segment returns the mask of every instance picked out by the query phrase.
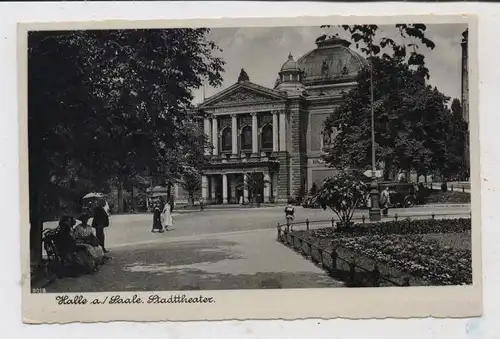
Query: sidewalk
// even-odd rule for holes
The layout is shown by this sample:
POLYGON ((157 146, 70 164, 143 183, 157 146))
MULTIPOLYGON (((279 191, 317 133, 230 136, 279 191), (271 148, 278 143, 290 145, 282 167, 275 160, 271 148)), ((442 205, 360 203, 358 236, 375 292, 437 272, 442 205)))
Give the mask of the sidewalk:
POLYGON ((276 242, 276 229, 267 229, 206 237, 202 239, 186 238, 182 240, 168 239, 164 242, 147 244, 139 246, 127 246, 112 249, 110 253, 114 258, 102 267, 100 271, 93 275, 58 280, 47 287, 47 292, 91 292, 114 291, 155 291, 196 290, 245 289, 278 288, 299 288, 342 287, 342 283, 327 276, 324 271, 287 248, 276 242))

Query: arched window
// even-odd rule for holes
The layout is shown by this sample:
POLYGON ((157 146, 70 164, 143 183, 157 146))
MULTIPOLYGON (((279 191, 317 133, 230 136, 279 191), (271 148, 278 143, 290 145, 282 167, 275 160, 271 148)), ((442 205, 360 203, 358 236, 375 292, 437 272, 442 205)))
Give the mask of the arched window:
POLYGON ((241 150, 244 151, 252 150, 252 130, 251 126, 246 126, 242 128, 241 133, 241 150))
POLYGON ((273 130, 271 126, 269 125, 264 125, 261 131, 261 148, 264 150, 268 150, 273 148, 273 130))
POLYGON ((221 133, 221 151, 223 152, 232 150, 232 135, 231 128, 229 127, 227 127, 223 129, 221 133))

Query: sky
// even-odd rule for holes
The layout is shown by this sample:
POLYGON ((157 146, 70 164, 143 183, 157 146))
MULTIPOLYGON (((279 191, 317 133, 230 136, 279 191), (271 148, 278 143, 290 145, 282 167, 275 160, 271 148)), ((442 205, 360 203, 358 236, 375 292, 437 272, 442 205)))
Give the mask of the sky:
MULTIPOLYGON (((245 69, 251 81, 257 84, 272 88, 282 65, 287 59, 290 51, 296 60, 306 53, 316 48, 315 39, 325 33, 329 35, 336 34, 349 41, 348 34, 341 28, 336 27, 328 28, 322 28, 318 27, 255 27, 233 28, 213 28, 208 35, 209 39, 217 43, 222 50, 218 55, 222 57, 226 63, 223 75, 224 81, 222 86, 217 88, 205 87, 205 97, 207 98, 232 85, 236 82, 241 68, 245 69)), ((428 24, 426 32, 426 37, 433 41, 436 46, 433 51, 421 45, 419 52, 425 56, 426 64, 430 72, 430 78, 429 83, 451 98, 460 98, 461 84, 461 46, 462 32, 467 28, 466 24, 428 24)), ((390 37, 398 42, 402 42, 399 32, 393 25, 388 26, 379 26, 377 37, 390 37)), ((194 103, 197 104, 203 101, 203 90, 199 89, 194 92, 194 103)), ((356 50, 356 46, 352 43, 351 48, 356 50)), ((405 43, 413 43, 406 38, 405 43)))

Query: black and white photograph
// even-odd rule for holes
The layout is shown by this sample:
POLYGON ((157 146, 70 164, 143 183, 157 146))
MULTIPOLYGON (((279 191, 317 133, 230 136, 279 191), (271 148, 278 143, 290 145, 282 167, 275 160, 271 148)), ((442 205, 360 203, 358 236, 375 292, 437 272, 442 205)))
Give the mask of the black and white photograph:
MULTIPOLYGON (((470 123, 478 109, 470 102, 469 72, 472 38, 468 22, 404 21, 372 24, 368 21, 344 24, 336 20, 315 20, 309 25, 95 29, 28 30, 26 35, 27 165, 29 196, 29 233, 30 294, 66 294, 68 302, 79 303, 74 294, 177 291, 182 292, 209 291, 311 289, 357 291, 399 288, 473 286, 473 252, 472 229, 473 210, 471 206, 473 156, 470 123)), ((144 302, 173 302, 157 294, 144 302)))

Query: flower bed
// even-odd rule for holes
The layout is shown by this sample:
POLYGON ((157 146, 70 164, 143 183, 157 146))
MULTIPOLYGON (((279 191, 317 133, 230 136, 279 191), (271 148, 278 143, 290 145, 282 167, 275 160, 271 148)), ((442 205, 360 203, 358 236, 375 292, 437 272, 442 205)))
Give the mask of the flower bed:
MULTIPOLYGON (((383 276, 400 282, 406 275, 411 277, 412 285, 456 285, 472 283, 471 242, 471 219, 443 219, 437 220, 428 219, 410 221, 406 220, 374 223, 370 224, 357 224, 350 229, 337 230, 331 227, 306 231, 293 231, 294 234, 304 240, 329 251, 336 249, 340 257, 344 251, 359 256, 355 259, 364 267, 369 263, 367 270, 376 263, 380 266, 380 271, 383 276)), ((351 254, 347 260, 354 259, 351 254)))
POLYGON ((472 284, 472 276, 471 251, 454 248, 447 246, 441 246, 435 241, 428 239, 424 239, 419 235, 402 235, 398 234, 388 235, 378 235, 373 235, 333 239, 330 245, 334 248, 339 247, 343 247, 357 252, 381 263, 396 267, 409 274, 423 279, 433 285, 449 285, 472 284))

